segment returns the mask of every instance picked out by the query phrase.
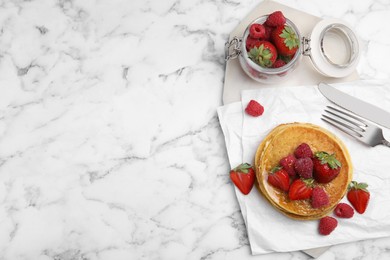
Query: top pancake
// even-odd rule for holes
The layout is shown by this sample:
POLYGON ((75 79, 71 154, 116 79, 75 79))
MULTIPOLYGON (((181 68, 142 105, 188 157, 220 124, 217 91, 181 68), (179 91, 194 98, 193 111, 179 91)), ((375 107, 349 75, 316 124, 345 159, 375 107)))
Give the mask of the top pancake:
POLYGON ((305 123, 292 123, 276 126, 267 136, 258 147, 255 158, 256 175, 258 187, 267 200, 277 209, 288 216, 297 219, 315 219, 320 218, 328 214, 338 203, 346 193, 348 185, 352 179, 352 166, 349 154, 344 144, 334 135, 328 131, 316 125, 305 123), (310 200, 290 200, 287 193, 280 190, 270 185, 267 181, 268 174, 272 168, 278 165, 281 158, 294 153, 294 149, 302 143, 307 143, 311 148, 314 153, 318 151, 324 151, 335 155, 342 165, 339 175, 333 180, 326 184, 315 183, 315 185, 323 187, 329 196, 330 202, 328 205, 316 209, 311 206, 310 200))

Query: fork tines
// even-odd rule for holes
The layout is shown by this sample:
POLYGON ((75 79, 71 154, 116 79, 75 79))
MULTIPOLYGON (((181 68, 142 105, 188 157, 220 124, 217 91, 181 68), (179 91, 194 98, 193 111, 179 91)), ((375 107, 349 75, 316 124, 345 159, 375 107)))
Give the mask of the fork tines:
POLYGON ((322 114, 322 120, 330 124, 344 132, 354 137, 360 138, 363 136, 362 133, 365 132, 365 128, 368 126, 366 122, 360 118, 344 110, 330 106, 327 106, 325 110, 326 114, 322 114))

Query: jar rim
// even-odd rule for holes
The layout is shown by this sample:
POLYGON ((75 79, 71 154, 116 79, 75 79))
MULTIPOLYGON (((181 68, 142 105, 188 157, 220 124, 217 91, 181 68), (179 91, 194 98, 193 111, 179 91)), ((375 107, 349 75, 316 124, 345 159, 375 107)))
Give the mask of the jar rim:
POLYGON ((302 49, 301 36, 299 31, 297 27, 292 21, 287 18, 286 19, 286 24, 292 28, 296 34, 298 39, 299 39, 299 46, 296 52, 291 60, 285 65, 281 67, 277 68, 266 68, 261 66, 253 61, 248 57, 248 53, 246 49, 246 40, 249 35, 249 29, 252 24, 258 23, 263 24, 266 20, 268 16, 269 15, 265 15, 257 18, 250 23, 247 27, 243 35, 241 53, 246 62, 251 65, 252 68, 257 70, 258 72, 270 74, 278 74, 286 71, 293 67, 301 55, 302 53, 302 49))
MULTIPOLYGON (((332 18, 334 19, 326 19, 322 20, 315 25, 310 36, 310 48, 309 56, 315 68, 322 74, 329 77, 338 78, 344 77, 350 75, 355 69, 359 60, 361 52, 361 46, 358 37, 348 24, 343 20, 332 18), (343 54, 347 55, 344 61, 337 62, 328 56, 332 51, 329 54, 325 49, 324 45, 325 38, 334 44, 335 44, 335 38, 337 45, 339 41, 343 41, 344 46, 346 50, 343 54)), ((334 57, 340 58, 341 56, 337 55, 333 52, 334 57)), ((336 51, 341 48, 335 48, 336 51)), ((333 50, 331 46, 329 50, 333 50)))
POLYGON ((321 53, 326 60, 332 65, 337 67, 344 68, 351 65, 356 59, 358 55, 357 56, 356 45, 357 44, 356 36, 350 28, 343 24, 339 23, 333 23, 324 28, 320 35, 320 47, 321 53), (347 41, 348 41, 349 57, 347 62, 343 63, 337 63, 332 60, 328 55, 325 50, 324 45, 324 39, 326 38, 326 34, 332 30, 334 30, 340 33, 343 38, 347 41))

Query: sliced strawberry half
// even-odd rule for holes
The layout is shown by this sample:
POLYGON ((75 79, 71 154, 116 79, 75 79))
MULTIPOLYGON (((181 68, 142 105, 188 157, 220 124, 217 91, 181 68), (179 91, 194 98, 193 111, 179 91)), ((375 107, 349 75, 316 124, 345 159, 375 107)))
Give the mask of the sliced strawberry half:
POLYGON ((237 188, 245 195, 249 194, 254 184, 255 178, 255 173, 253 168, 250 164, 246 163, 244 163, 239 165, 230 171, 230 178, 237 188))
POLYGON ((267 179, 268 183, 277 188, 287 192, 289 190, 290 182, 289 176, 287 172, 281 167, 274 167, 269 174, 267 179))
POLYGON ((313 179, 297 179, 292 182, 290 186, 288 195, 289 195, 290 200, 302 200, 311 198, 313 189, 313 185, 314 181, 313 179))
POLYGON ((347 198, 352 205, 359 214, 363 214, 366 210, 370 198, 370 194, 368 190, 367 189, 368 185, 365 183, 357 183, 356 181, 352 181, 349 186, 349 190, 347 194, 347 198))

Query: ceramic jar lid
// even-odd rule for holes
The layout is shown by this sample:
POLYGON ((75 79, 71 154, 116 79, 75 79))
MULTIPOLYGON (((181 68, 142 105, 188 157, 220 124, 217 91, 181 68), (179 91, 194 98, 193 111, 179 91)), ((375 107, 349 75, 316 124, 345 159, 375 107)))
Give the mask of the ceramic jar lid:
POLYGON ((303 55, 310 56, 312 63, 318 71, 326 76, 337 78, 348 76, 354 71, 358 63, 361 51, 361 47, 358 38, 350 26, 343 21, 338 19, 324 19, 315 25, 309 38, 303 38, 303 55))

